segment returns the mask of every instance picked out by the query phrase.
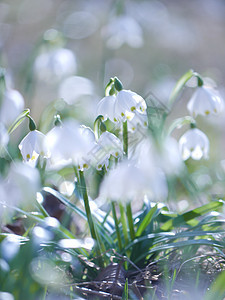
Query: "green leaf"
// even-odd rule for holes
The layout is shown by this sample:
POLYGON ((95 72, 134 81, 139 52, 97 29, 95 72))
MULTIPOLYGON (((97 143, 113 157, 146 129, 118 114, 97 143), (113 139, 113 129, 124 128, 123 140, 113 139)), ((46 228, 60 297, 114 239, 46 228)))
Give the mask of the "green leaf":
POLYGON ((174 120, 170 126, 168 130, 168 135, 170 135, 173 131, 173 129, 174 131, 177 127, 178 129, 185 125, 193 123, 195 123, 195 120, 190 116, 184 116, 186 117, 179 118, 174 120))
POLYGON ((126 283, 125 283, 123 292, 122 296, 122 300, 129 300, 128 287, 128 278, 126 278, 126 283))
POLYGON ((25 118, 29 115, 30 111, 31 110, 27 109, 25 110, 20 114, 9 128, 8 130, 8 134, 10 134, 23 122, 25 118))
POLYGON ((160 229, 164 231, 168 231, 173 229, 175 227, 181 226, 181 225, 197 218, 198 217, 202 216, 207 213, 210 212, 220 209, 224 204, 225 203, 221 200, 217 200, 219 201, 214 201, 200 207, 192 210, 176 217, 168 221, 162 225, 160 229))
POLYGON ((140 225, 139 225, 138 229, 136 233, 136 237, 139 237, 150 223, 154 214, 157 209, 157 204, 153 207, 152 207, 144 218, 140 225))
POLYGON ((206 293, 204 299, 205 300, 220 300, 224 299, 225 295, 225 271, 222 271, 211 285, 209 289, 206 293))
POLYGON ((57 191, 49 187, 44 187, 43 190, 44 191, 51 194, 61 201, 63 204, 72 210, 77 213, 83 218, 86 220, 87 220, 87 218, 85 212, 84 212, 75 205, 68 200, 67 198, 62 195, 57 191))
POLYGON ((161 252, 166 250, 170 250, 174 249, 179 248, 190 246, 196 246, 205 245, 211 247, 215 247, 224 248, 224 243, 217 241, 210 240, 204 239, 199 239, 197 240, 190 240, 182 241, 171 243, 165 243, 159 246, 154 247, 152 248, 148 251, 144 253, 141 253, 134 262, 135 263, 136 263, 147 256, 147 255, 152 254, 156 252, 161 252))
POLYGON ((190 80, 195 73, 193 70, 190 70, 184 74, 177 82, 170 96, 168 104, 170 109, 173 105, 178 96, 183 88, 187 82, 189 80, 190 80))

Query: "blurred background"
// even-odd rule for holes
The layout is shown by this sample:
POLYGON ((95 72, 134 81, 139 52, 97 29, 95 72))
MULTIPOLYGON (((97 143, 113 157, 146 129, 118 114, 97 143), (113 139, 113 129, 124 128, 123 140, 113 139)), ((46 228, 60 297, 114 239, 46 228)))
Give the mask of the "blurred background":
MULTIPOLYGON (((168 1, 144 0, 91 0, 19 0, 0 0, 0 54, 1 65, 7 69, 10 85, 21 92, 36 121, 43 120, 39 123, 45 133, 51 125, 51 116, 56 112, 63 112, 67 115, 72 115, 89 126, 94 123, 96 104, 104 95, 104 87, 111 76, 118 76, 123 83, 125 88, 133 90, 145 97, 150 93, 161 102, 166 103, 170 93, 175 83, 187 70, 191 68, 216 82, 221 93, 224 94, 225 62, 225 0, 194 0, 184 1, 172 0, 168 1), (47 106, 49 112, 43 113, 47 106), (66 101, 59 101, 62 97, 66 101)), ((223 159, 224 139, 223 133, 224 123, 224 117, 206 122, 199 117, 199 127, 210 135, 210 141, 214 148, 212 157, 223 159)), ((191 88, 185 90, 171 115, 171 119, 188 114, 186 104, 193 92, 191 88)), ((182 131, 174 134, 180 136, 182 131)))

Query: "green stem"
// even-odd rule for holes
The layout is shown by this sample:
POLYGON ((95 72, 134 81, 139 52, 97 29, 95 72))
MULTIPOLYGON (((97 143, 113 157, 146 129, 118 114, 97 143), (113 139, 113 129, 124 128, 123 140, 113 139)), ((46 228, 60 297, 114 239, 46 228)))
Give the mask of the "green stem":
POLYGON ((192 70, 190 70, 184 74, 177 82, 170 96, 168 104, 170 110, 172 108, 178 96, 183 88, 189 79, 190 80, 194 75, 195 77, 195 72, 192 70))
POLYGON ((80 179, 80 183, 82 196, 84 203, 85 209, 89 227, 91 235, 91 236, 96 242, 96 252, 100 259, 100 263, 103 267, 103 264, 101 258, 101 249, 97 234, 95 228, 94 223, 91 212, 89 204, 89 201, 87 191, 86 184, 84 176, 83 171, 79 171, 80 179))
POLYGON ((124 208, 122 204, 120 203, 119 205, 121 217, 121 220, 123 231, 125 243, 125 246, 127 246, 129 242, 128 231, 126 220, 126 216, 124 208))
POLYGON ((126 121, 124 122, 123 123, 123 147, 124 157, 126 157, 127 159, 128 155, 128 134, 127 121, 126 121))
POLYGON ((131 207, 131 203, 129 202, 126 206, 127 217, 129 228, 131 240, 134 240, 135 238, 135 233, 133 219, 132 211, 131 207))
POLYGON ((118 242, 119 250, 122 250, 122 242, 119 228, 119 224, 118 219, 116 214, 115 203, 116 202, 112 202, 111 204, 112 208, 113 219, 114 219, 116 231, 117 237, 118 242))

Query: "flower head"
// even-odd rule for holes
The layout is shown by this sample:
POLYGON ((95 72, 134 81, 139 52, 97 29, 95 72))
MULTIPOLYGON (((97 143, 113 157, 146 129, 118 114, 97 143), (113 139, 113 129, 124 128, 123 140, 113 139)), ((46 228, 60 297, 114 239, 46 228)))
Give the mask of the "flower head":
POLYGON ((67 120, 60 126, 56 126, 46 134, 46 137, 44 145, 51 152, 50 163, 51 167, 56 168, 61 168, 61 167, 72 163, 76 165, 78 164, 80 160, 90 147, 89 138, 81 132, 79 124, 73 120, 67 120))
POLYGON ((193 117, 195 117, 198 115, 208 116, 211 115, 216 115, 220 113, 223 110, 224 106, 223 100, 221 96, 218 91, 211 87, 203 85, 204 86, 199 86, 193 95, 188 103, 187 107, 193 117))
POLYGON ((97 115, 101 115, 103 116, 103 120, 109 119, 113 122, 117 122, 117 120, 115 117, 115 106, 116 96, 112 95, 114 96, 107 96, 102 99, 101 100, 98 104, 97 111, 97 115))
POLYGON ((49 157, 50 154, 47 148, 44 147, 44 142, 45 136, 44 134, 37 130, 33 130, 28 133, 23 139, 18 146, 20 150, 23 157, 23 160, 34 166, 36 163, 39 156, 45 157, 49 157))
POLYGON ((72 51, 68 49, 62 48, 58 48, 60 49, 55 49, 45 53, 40 54, 37 58, 36 58, 34 67, 38 78, 43 81, 58 81, 63 78, 67 76, 73 75, 76 71, 77 68, 76 59, 72 51))
POLYGON ((182 135, 179 141, 179 147, 183 160, 186 160, 191 157, 191 158, 195 160, 199 160, 202 158, 208 159, 209 147, 209 141, 207 136, 200 130, 196 128, 193 128, 189 130, 183 135, 182 135))
POLYGON ((130 17, 126 16, 119 16, 111 21, 108 25, 103 28, 102 32, 103 36, 107 39, 107 45, 109 48, 116 49, 120 48, 124 43, 128 44, 131 47, 136 48, 140 48, 143 44, 143 35, 142 30, 140 26, 136 21, 136 20, 130 17))
POLYGON ((22 111, 24 108, 24 101, 23 97, 17 90, 9 89, 4 92, 3 97, 2 103, 0 109, 0 119, 1 121, 6 127, 11 125, 13 122, 22 111))

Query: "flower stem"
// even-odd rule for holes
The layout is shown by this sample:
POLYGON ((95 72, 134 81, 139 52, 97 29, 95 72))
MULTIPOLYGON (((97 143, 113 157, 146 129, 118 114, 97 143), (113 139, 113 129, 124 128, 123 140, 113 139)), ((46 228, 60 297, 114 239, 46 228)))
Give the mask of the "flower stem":
POLYGON ((128 155, 128 134, 127 121, 126 121, 124 122, 123 123, 123 147, 124 157, 126 157, 127 159, 128 155))
POLYGON ((134 240, 135 238, 135 233, 133 219, 132 211, 131 207, 131 203, 129 202, 126 206, 127 217, 129 228, 131 240, 134 240))
POLYGON ((119 250, 122 250, 122 244, 120 232, 119 227, 118 223, 119 225, 118 219, 116 213, 115 204, 114 200, 113 202, 111 202, 112 211, 113 217, 115 224, 116 231, 117 237, 118 242, 119 250))
POLYGON ((122 204, 120 203, 119 205, 121 217, 121 220, 123 231, 125 243, 125 246, 128 245, 129 242, 128 231, 126 220, 126 216, 124 208, 122 204))
POLYGON ((103 265, 103 263, 101 257, 101 249, 99 241, 95 228, 94 223, 91 212, 89 204, 89 201, 87 191, 86 184, 84 176, 83 171, 79 171, 80 182, 81 188, 82 197, 84 202, 85 209, 89 227, 91 235, 91 236, 96 242, 96 252, 100 259, 100 263, 102 267, 103 265))

